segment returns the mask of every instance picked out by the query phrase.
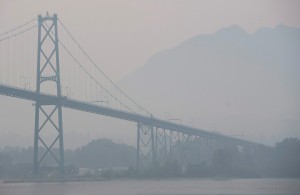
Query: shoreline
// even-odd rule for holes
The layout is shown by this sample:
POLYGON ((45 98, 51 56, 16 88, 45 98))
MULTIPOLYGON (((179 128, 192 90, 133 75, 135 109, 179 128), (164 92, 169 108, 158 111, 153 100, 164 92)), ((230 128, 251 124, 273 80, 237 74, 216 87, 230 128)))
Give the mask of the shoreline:
POLYGON ((243 180, 264 179, 279 179, 277 180, 284 179, 299 180, 300 178, 275 178, 271 177, 259 178, 236 178, 238 177, 232 178, 228 177, 228 178, 223 177, 213 178, 201 178, 197 177, 199 178, 114 178, 110 179, 98 178, 36 178, 29 178, 9 179, 0 179, 0 184, 29 183, 62 183, 83 182, 87 182, 108 181, 157 181, 162 180, 160 181, 166 180, 170 181, 187 180, 212 180, 216 181, 235 180, 243 180))

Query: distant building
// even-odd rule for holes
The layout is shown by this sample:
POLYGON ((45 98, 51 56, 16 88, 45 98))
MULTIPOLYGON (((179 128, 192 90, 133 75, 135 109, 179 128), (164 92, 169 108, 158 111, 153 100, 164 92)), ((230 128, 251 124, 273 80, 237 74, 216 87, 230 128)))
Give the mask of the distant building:
POLYGON ((87 168, 79 168, 78 174, 79 176, 83 176, 93 174, 91 175, 95 174, 95 171, 93 169, 87 168))
POLYGON ((126 173, 128 171, 128 167, 113 167, 110 169, 114 172, 112 173, 119 174, 126 173))

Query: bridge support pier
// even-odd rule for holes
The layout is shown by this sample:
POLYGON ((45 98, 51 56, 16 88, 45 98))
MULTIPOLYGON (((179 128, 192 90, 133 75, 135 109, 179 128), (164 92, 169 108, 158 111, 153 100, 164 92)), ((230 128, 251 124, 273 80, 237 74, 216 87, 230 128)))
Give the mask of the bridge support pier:
POLYGON ((168 149, 167 161, 171 162, 173 161, 177 161, 179 165, 181 162, 181 134, 180 132, 172 131, 169 130, 167 134, 166 132, 166 135, 168 139, 168 143, 167 145, 168 149))
POLYGON ((154 141, 154 135, 153 126, 151 126, 140 122, 138 123, 137 134, 137 160, 136 167, 137 165, 137 170, 145 170, 153 167, 156 160, 155 150, 154 141))
POLYGON ((164 129, 160 129, 156 127, 155 132, 155 155, 156 159, 155 164, 157 166, 161 166, 165 164, 167 160, 168 155, 167 140, 166 130, 164 129))

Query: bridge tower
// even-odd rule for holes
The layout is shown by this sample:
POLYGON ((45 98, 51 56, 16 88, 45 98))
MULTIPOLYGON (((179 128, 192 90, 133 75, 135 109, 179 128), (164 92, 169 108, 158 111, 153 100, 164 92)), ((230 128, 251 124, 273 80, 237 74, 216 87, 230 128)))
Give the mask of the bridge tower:
MULTIPOLYGON (((60 173, 64 173, 64 152, 63 135, 62 112, 62 108, 59 102, 50 102, 46 100, 37 99, 35 105, 35 120, 34 145, 33 173, 37 174, 40 166, 46 156, 51 156, 58 165, 60 173), (50 138, 41 136, 41 133, 51 131, 49 130, 54 130, 55 137, 49 141, 50 138), (59 150, 58 154, 53 151, 53 147, 58 145, 59 150), (39 147, 39 143, 45 150, 44 154, 39 147)), ((40 14, 38 17, 38 42, 37 65, 36 93, 40 93, 43 92, 48 93, 51 91, 46 86, 52 85, 52 94, 61 97, 60 71, 59 58, 57 19, 57 15, 49 16, 48 13, 43 18, 40 14)))

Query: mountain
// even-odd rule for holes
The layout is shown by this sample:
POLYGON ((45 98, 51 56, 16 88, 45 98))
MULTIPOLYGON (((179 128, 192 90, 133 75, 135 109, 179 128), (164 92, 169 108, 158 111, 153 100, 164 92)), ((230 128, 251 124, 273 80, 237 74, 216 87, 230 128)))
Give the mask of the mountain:
POLYGON ((181 118, 185 124, 194 125, 201 128, 231 135, 239 135, 243 138, 272 144, 286 136, 300 136, 300 76, 300 29, 279 25, 274 28, 261 28, 251 35, 236 25, 222 29, 213 34, 199 35, 187 40, 175 47, 158 53, 151 57, 148 62, 126 78, 120 82, 125 91, 157 116, 168 118, 181 118))

